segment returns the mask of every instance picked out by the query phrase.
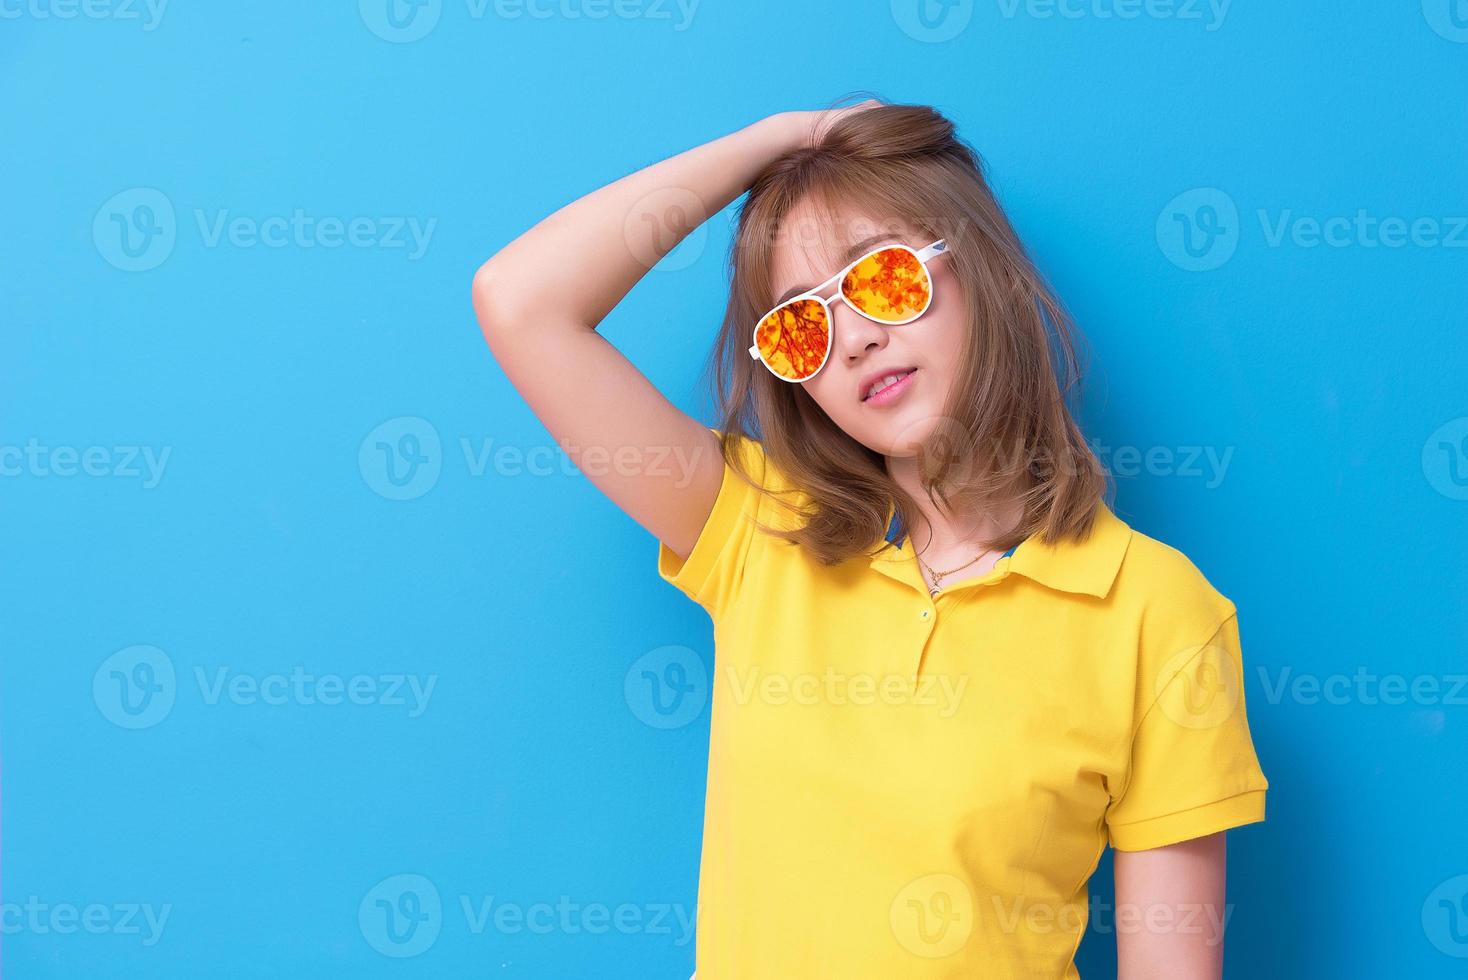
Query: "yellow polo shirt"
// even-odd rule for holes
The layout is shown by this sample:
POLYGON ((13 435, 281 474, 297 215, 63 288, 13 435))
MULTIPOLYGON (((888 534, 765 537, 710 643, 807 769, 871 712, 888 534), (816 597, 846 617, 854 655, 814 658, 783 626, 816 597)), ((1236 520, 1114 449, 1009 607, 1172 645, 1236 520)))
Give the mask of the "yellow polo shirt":
MULTIPOLYGON (((764 980, 1078 977, 1072 961, 1087 920, 1087 882, 1107 844, 1124 851, 1153 848, 1263 820, 1266 788, 1246 720, 1236 610, 1181 553, 1130 528, 1102 504, 1092 535, 1053 546, 1030 538, 983 576, 962 579, 930 598, 908 542, 826 568, 795 545, 757 531, 749 517, 787 528, 791 519, 725 465, 724 484, 686 561, 659 541, 658 574, 706 609, 715 625, 710 741, 696 942, 698 980, 764 980)), ((767 487, 793 489, 754 440, 740 439, 739 451, 767 487)))

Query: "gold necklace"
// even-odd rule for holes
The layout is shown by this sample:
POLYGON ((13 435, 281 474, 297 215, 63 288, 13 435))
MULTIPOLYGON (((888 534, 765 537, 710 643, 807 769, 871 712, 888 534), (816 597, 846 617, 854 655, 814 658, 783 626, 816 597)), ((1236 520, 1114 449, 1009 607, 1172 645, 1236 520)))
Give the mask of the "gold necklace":
POLYGON ((971 560, 956 568, 941 572, 936 571, 922 559, 915 551, 914 555, 922 567, 927 570, 934 583, 929 587, 930 597, 936 596, 941 589, 941 583, 943 578, 970 566, 991 552, 992 548, 985 550, 971 560))

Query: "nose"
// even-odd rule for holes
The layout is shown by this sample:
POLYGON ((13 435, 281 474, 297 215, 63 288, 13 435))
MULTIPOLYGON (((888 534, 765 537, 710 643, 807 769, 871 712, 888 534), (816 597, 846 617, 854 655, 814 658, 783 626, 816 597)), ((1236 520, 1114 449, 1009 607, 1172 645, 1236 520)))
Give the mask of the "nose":
POLYGON ((854 364, 864 357, 884 348, 888 340, 888 328, 856 313, 847 304, 838 301, 832 305, 833 353, 849 364, 854 364))

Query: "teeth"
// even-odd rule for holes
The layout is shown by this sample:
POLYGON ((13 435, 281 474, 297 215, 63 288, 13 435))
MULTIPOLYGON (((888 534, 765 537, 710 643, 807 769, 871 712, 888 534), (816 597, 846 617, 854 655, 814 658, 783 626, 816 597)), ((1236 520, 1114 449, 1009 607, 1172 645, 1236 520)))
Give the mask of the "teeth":
POLYGON ((869 398, 878 393, 887 387, 911 373, 910 371, 899 373, 895 373, 884 377, 873 384, 866 394, 865 398, 869 398))

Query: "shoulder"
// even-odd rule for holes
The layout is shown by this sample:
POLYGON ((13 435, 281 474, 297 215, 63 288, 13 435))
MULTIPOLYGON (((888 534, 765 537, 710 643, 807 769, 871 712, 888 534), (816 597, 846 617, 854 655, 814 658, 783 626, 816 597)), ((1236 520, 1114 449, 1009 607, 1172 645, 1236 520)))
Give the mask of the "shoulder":
MULTIPOLYGON (((761 520, 782 528, 793 526, 794 518, 790 507, 780 506, 777 502, 783 502, 798 509, 805 507, 810 498, 781 467, 770 458, 763 443, 756 438, 742 433, 734 432, 725 455, 726 474, 724 479, 741 481, 743 493, 751 497, 758 496, 758 501, 750 510, 761 520)), ((709 427, 711 432, 722 441, 725 435, 717 428, 709 427)))
POLYGON ((1185 552, 1132 526, 1130 536, 1114 587, 1114 601, 1137 615, 1145 634, 1164 643, 1202 643, 1237 612, 1235 606, 1208 578, 1200 567, 1185 552))

